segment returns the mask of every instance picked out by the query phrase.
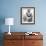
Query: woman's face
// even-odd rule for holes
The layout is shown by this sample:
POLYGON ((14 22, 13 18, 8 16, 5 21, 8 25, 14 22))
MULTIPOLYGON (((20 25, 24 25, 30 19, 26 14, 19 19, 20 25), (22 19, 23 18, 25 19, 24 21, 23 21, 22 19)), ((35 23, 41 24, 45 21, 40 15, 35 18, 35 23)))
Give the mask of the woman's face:
POLYGON ((30 13, 30 9, 28 9, 29 14, 30 13))

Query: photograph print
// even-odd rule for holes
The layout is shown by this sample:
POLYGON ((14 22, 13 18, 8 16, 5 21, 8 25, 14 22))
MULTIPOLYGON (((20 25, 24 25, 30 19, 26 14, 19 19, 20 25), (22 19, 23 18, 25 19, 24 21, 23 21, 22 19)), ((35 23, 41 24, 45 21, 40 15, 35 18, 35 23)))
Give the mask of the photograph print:
POLYGON ((21 24, 35 24, 35 8, 33 7, 21 7, 21 24))

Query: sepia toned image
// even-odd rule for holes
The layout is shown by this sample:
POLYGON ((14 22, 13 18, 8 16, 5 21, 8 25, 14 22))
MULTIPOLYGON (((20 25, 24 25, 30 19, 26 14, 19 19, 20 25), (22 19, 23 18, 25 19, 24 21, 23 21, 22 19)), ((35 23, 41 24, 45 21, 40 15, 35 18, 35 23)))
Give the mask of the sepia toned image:
POLYGON ((35 8, 33 7, 22 7, 21 10, 21 24, 34 24, 35 22, 35 8))

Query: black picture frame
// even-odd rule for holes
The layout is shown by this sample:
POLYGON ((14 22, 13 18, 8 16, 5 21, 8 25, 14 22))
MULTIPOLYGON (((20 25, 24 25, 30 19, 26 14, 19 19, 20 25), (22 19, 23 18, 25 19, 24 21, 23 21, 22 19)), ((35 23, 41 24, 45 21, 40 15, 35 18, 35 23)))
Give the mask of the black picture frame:
POLYGON ((20 20, 21 18, 21 24, 35 24, 35 7, 21 7, 21 13, 20 11, 21 16, 20 20))

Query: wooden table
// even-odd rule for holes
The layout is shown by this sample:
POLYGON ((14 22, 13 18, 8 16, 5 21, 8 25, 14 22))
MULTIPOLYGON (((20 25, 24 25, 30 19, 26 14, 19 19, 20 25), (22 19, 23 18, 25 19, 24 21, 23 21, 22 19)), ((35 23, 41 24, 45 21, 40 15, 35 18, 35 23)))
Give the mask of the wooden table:
POLYGON ((37 33, 39 35, 25 35, 26 32, 11 32, 11 35, 8 35, 6 31, 4 34, 4 46, 43 46, 43 35, 39 32, 34 32, 32 33, 37 33))

